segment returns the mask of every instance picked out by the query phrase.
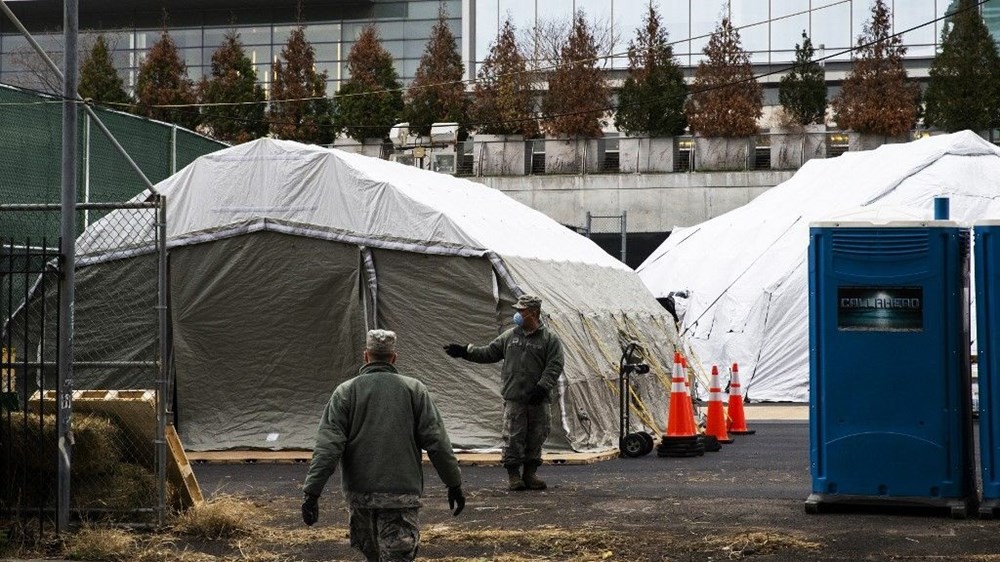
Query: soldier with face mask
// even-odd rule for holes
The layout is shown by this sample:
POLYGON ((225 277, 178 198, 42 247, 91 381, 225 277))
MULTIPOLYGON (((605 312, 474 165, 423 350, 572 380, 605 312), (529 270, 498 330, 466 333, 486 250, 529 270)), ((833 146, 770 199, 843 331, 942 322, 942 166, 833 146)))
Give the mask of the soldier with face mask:
POLYGON ((303 521, 309 526, 317 522, 319 513, 318 499, 326 483, 338 465, 342 467, 342 487, 350 510, 349 521, 351 546, 361 551, 369 562, 401 562, 414 560, 419 546, 418 510, 423 489, 421 450, 425 450, 437 473, 448 489, 448 502, 456 517, 465 506, 460 470, 441 417, 425 385, 417 380, 400 374, 396 369, 396 333, 385 330, 370 330, 367 335, 363 366, 357 376, 339 385, 332 394, 320 422, 310 467, 304 483, 303 521))
POLYGON ((550 403, 563 370, 564 360, 562 345, 558 337, 542 323, 540 318, 541 298, 526 294, 520 296, 513 306, 516 310, 513 320, 517 327, 507 330, 486 346, 451 344, 444 346, 446 353, 453 357, 479 363, 493 363, 503 360, 502 377, 502 393, 504 400, 502 462, 508 473, 510 490, 544 490, 547 484, 536 476, 536 472, 541 462, 541 450, 549 432, 551 420, 550 403))

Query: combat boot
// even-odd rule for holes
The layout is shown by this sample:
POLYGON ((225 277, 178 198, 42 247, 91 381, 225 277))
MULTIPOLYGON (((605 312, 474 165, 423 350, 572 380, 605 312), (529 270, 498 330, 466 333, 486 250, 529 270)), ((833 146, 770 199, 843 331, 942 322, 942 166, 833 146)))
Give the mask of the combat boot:
POLYGON ((529 490, 543 490, 547 488, 546 483, 537 477, 536 472, 538 465, 533 463, 524 465, 523 483, 529 490))
POLYGON ((509 490, 514 491, 522 491, 528 488, 526 485, 520 474, 520 465, 510 465, 506 467, 509 478, 509 490))

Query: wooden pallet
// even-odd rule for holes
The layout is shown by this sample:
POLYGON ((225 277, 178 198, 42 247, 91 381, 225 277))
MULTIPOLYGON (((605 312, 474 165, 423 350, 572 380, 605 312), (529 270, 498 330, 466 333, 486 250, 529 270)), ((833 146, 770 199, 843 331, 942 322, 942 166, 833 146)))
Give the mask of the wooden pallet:
POLYGON ((204 502, 204 498, 190 463, 183 448, 179 437, 173 425, 167 425, 165 434, 167 445, 170 453, 168 457, 170 461, 167 466, 168 478, 179 492, 181 507, 186 508, 197 506, 204 502))
MULTIPOLYGON (((127 435, 130 444, 141 449, 138 453, 139 458, 146 459, 151 463, 154 458, 157 426, 155 392, 151 390, 78 390, 73 392, 73 414, 95 414, 109 418, 127 435)), ((187 508, 203 503, 203 496, 179 437, 174 427, 168 424, 166 428, 167 456, 167 480, 178 493, 179 508, 187 508)), ((44 392, 43 413, 55 414, 56 390, 44 392)), ((37 391, 29 400, 29 407, 37 413, 42 397, 37 391)))
MULTIPOLYGON (((17 389, 17 378, 15 369, 4 368, 0 370, 0 392, 9 393, 14 393, 17 389)), ((4 364, 16 362, 16 350, 3 347, 0 350, 0 359, 4 364)))
MULTIPOLYGON (((196 463, 245 464, 268 463, 309 463, 312 455, 310 451, 229 450, 225 451, 187 452, 188 459, 196 463)), ((568 465, 591 464, 619 457, 617 448, 594 453, 543 453, 543 464, 568 465)), ((500 466, 500 453, 460 453, 456 454, 460 466, 500 466)), ((425 453, 423 459, 424 463, 430 463, 425 453)))

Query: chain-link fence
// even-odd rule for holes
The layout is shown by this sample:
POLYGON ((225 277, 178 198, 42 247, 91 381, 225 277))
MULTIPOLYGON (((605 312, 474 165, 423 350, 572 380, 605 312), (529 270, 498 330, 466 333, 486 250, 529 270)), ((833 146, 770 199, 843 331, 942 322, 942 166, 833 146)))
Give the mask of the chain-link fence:
POLYGON ((617 258, 625 264, 627 260, 627 214, 625 210, 619 215, 595 215, 589 212, 586 216, 585 235, 600 246, 611 255, 617 258))
POLYGON ((77 240, 71 372, 59 372, 60 326, 68 320, 60 315, 61 276, 66 259, 59 254, 59 239, 23 235, 49 231, 60 222, 58 205, 0 205, 0 319, 3 323, 0 344, 3 354, 0 411, 0 522, 13 522, 16 533, 29 540, 45 530, 61 510, 68 510, 71 523, 108 520, 133 524, 161 524, 173 498, 166 484, 167 454, 165 439, 169 408, 164 356, 166 331, 165 216, 161 198, 146 202, 81 205, 78 213, 102 214, 77 240), (70 411, 69 506, 59 504, 57 491, 67 463, 60 463, 60 415, 70 411))
MULTIPOLYGON (((4 133, 0 138, 0 203, 59 203, 61 194, 61 153, 62 117, 61 99, 0 85, 0 128, 4 133)), ((200 156, 226 147, 226 145, 181 128, 119 112, 97 108, 96 114, 151 182, 155 183, 173 174, 200 156)), ((80 111, 78 127, 78 202, 126 201, 146 190, 146 185, 128 162, 117 150, 86 112, 80 111)), ((80 230, 100 217, 100 213, 84 212, 77 221, 80 230)), ((25 231, 20 234, 34 236, 58 236, 58 216, 53 220, 57 228, 34 233, 25 231)))

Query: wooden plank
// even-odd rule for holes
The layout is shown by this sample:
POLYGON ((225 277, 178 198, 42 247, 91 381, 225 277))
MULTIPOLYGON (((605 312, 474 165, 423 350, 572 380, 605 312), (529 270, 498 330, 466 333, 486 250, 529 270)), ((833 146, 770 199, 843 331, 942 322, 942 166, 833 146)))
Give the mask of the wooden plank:
MULTIPOLYGON (((229 450, 231 451, 208 451, 200 452, 188 451, 187 456, 190 461, 197 463, 247 464, 262 463, 308 463, 311 459, 311 451, 303 451, 229 450)), ((593 453, 575 453, 571 452, 543 453, 543 464, 568 464, 572 465, 591 464, 619 457, 617 448, 593 453)), ((461 466, 500 466, 500 453, 460 453, 455 454, 461 466)), ((429 459, 423 454, 423 463, 429 463, 429 459)))
POLYGON ((308 462, 312 455, 310 451, 280 451, 258 450, 228 450, 226 451, 204 451, 200 452, 190 451, 186 452, 188 459, 196 463, 216 463, 229 464, 246 463, 250 464, 259 462, 266 463, 281 463, 308 462))
MULTIPOLYGON (((16 392, 17 382, 16 369, 5 369, 0 370, 0 392, 4 392, 11 393, 16 392)), ((0 359, 4 363, 13 363, 16 359, 16 350, 10 350, 6 347, 2 347, 2 351, 0 351, 0 359)))
POLYGON ((203 495, 192 468, 183 448, 179 437, 173 425, 167 425, 166 430, 166 440, 170 454, 167 462, 168 479, 178 491, 180 506, 183 509, 200 505, 204 500, 203 495))

